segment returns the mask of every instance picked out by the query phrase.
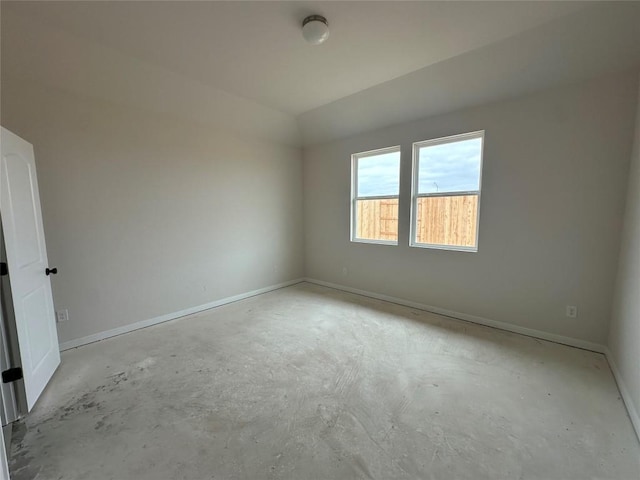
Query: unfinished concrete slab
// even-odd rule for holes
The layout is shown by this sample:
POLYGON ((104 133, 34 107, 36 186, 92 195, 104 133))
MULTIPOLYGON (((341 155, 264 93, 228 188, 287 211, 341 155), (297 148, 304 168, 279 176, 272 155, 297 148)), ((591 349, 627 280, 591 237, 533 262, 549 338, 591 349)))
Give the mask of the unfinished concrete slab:
POLYGON ((638 479, 640 475, 640 447, 606 361, 602 355, 472 324, 389 303, 308 284, 301 284, 66 352, 61 367, 31 415, 14 432, 11 466, 14 480, 35 479, 353 479, 360 478, 391 479, 638 479))

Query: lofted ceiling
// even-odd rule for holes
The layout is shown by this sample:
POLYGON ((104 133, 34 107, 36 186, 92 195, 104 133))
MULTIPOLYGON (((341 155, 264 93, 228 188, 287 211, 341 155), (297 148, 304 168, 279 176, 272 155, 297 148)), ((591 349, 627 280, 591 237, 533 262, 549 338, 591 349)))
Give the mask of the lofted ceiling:
POLYGON ((36 18, 47 24, 134 56, 139 59, 181 74, 210 86, 238 95, 289 114, 297 115, 379 84, 514 35, 585 7, 584 2, 530 1, 508 2, 318 2, 260 1, 254 2, 118 1, 102 2, 84 1, 3 2, 3 10, 36 18), (300 28, 303 17, 314 12, 328 17, 332 35, 324 45, 314 47, 304 43, 300 28))
POLYGON ((2 88, 33 82, 75 94, 171 115, 294 146, 310 145, 450 111, 517 96, 556 85, 580 81, 613 72, 640 68, 640 2, 594 1, 301 1, 2 1, 2 88), (331 36, 325 44, 311 47, 302 39, 301 22, 308 14, 323 14, 329 21, 331 36))

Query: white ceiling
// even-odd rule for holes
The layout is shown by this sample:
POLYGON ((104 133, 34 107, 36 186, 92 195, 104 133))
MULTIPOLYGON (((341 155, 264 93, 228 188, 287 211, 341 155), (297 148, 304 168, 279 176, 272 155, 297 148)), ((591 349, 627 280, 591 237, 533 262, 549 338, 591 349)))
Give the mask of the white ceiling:
POLYGON ((241 96, 282 112, 298 115, 369 88, 510 37, 590 6, 582 2, 400 2, 396 1, 378 2, 179 2, 119 1, 103 2, 3 2, 3 11, 36 18, 42 22, 109 47, 215 88, 241 96), (325 45, 313 47, 303 41, 300 29, 302 18, 311 13, 325 14, 330 24, 331 36, 325 45))
POLYGON ((627 72, 640 73, 640 1, 630 2, 599 2, 566 17, 562 17, 508 38, 457 56, 354 94, 297 116, 297 121, 303 145, 311 145, 428 117, 525 95, 556 86, 572 84, 606 75, 627 72))
POLYGON ((401 2, 253 2, 127 1, 17 2, 1 0, 2 92, 28 83, 110 103, 170 115, 248 136, 293 146, 312 145, 418 119, 519 96, 563 84, 578 82, 612 73, 640 69, 640 1, 548 2, 401 2), (316 48, 303 42, 300 23, 311 12, 327 15, 332 33, 327 43, 316 48))

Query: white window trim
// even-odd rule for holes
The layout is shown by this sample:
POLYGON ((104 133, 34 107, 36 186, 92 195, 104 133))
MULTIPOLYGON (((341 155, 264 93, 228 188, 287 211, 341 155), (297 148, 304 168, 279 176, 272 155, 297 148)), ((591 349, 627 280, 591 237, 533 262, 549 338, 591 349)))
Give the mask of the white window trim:
POLYGON ((409 243, 409 247, 468 252, 477 252, 479 243, 480 215, 484 145, 484 130, 472 132, 433 139, 413 143, 412 164, 411 218, 409 243), (460 191, 446 192, 426 193, 418 194, 419 180, 419 151, 421 147, 439 145, 472 139, 481 137, 482 141, 482 146, 480 154, 480 164, 478 190, 459 192, 460 191), (476 219, 476 233, 475 246, 471 247, 448 245, 420 243, 416 241, 417 205, 418 198, 445 196, 463 196, 466 195, 478 195, 476 219))
MULTIPOLYGON (((380 195, 358 196, 357 186, 358 184, 358 174, 357 163, 359 159, 390 153, 397 152, 401 154, 401 147, 398 145, 374 150, 357 153, 351 155, 351 194, 350 237, 350 242, 386 245, 398 245, 399 241, 369 239, 357 238, 357 200, 387 199, 397 199, 400 204, 400 190, 397 195, 380 195)), ((398 163, 398 178, 400 181, 401 165, 401 159, 398 163)), ((398 226, 398 236, 399 234, 399 224, 398 226)))

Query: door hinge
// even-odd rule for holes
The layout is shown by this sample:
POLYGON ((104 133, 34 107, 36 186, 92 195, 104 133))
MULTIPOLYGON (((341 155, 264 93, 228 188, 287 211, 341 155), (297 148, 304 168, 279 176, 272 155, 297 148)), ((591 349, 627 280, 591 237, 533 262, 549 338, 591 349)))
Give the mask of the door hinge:
POLYGON ((23 372, 21 367, 14 367, 9 369, 2 372, 2 383, 9 383, 14 382, 23 378, 23 372))
POLYGON ((7 263, 3 262, 1 262, 0 265, 0 276, 5 276, 9 274, 7 263))

